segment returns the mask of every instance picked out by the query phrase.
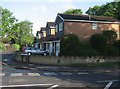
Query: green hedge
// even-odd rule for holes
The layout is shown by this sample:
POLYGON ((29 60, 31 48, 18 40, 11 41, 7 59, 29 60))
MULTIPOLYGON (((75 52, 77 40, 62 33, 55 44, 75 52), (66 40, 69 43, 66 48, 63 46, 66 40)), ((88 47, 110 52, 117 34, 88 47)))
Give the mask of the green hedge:
POLYGON ((79 39, 76 35, 72 34, 67 34, 69 35, 65 35, 61 40, 61 43, 60 56, 94 56, 99 55, 108 56, 106 55, 111 56, 116 56, 120 55, 120 41, 115 41, 117 42, 113 45, 111 44, 107 44, 107 42, 106 37, 102 34, 96 34, 91 37, 90 41, 83 41, 79 40, 79 39))

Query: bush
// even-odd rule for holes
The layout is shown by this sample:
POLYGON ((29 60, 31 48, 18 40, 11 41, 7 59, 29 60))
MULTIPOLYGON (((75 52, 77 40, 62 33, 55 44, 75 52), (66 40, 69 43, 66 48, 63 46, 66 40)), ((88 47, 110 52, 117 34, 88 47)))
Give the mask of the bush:
POLYGON ((107 41, 105 36, 101 34, 95 34, 91 37, 90 42, 93 48, 97 50, 101 55, 102 51, 103 53, 105 49, 107 44, 107 41))
POLYGON ((104 37, 105 36, 107 40, 107 44, 113 44, 113 43, 117 38, 117 33, 115 31, 111 30, 107 30, 103 31, 103 33, 104 37))
POLYGON ((98 52, 94 49, 92 48, 90 43, 85 41, 80 41, 79 46, 79 56, 93 56, 98 54, 98 52))
POLYGON ((114 56, 117 56, 118 54, 118 48, 114 46, 110 45, 107 45, 105 50, 103 52, 104 54, 102 55, 107 55, 112 56, 110 55, 114 56))
POLYGON ((5 50, 5 47, 3 43, 1 41, 0 43, 0 50, 5 50))
POLYGON ((120 40, 116 40, 118 41, 115 41, 113 45, 118 48, 118 53, 120 56, 120 40))
POLYGON ((76 35, 70 34, 63 37, 65 38, 62 38, 61 43, 61 48, 60 55, 65 56, 88 56, 97 55, 97 51, 92 48, 90 43, 85 41, 79 41, 78 37, 76 35))
POLYGON ((76 35, 72 34, 67 34, 69 35, 65 35, 61 40, 61 46, 60 55, 67 56, 75 56, 79 53, 77 52, 79 45, 79 39, 76 35))
POLYGON ((20 49, 20 45, 18 44, 12 44, 13 49, 17 51, 21 50, 20 49))

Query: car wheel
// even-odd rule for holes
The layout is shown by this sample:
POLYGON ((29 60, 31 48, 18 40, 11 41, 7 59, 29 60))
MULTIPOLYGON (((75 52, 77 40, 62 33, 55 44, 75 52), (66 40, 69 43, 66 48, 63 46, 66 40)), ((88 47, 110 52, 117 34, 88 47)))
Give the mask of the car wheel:
POLYGON ((48 53, 43 53, 44 56, 48 55, 46 54, 48 53))
POLYGON ((31 55, 31 53, 28 53, 28 55, 31 55))

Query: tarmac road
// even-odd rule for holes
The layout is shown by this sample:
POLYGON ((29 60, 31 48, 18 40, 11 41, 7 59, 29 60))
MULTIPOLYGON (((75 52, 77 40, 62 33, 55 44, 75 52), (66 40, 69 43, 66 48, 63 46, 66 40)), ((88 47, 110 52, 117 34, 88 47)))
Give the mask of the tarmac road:
POLYGON ((83 70, 78 68, 78 69, 71 68, 67 67, 47 66, 41 65, 37 65, 37 66, 33 64, 25 64, 12 61, 14 60, 9 60, 15 55, 9 54, 5 54, 1 56, 5 59, 10 59, 6 62, 7 61, 3 61, 2 72, 0 73, 0 77, 2 77, 2 89, 67 89, 81 89, 79 88, 85 89, 83 88, 92 89, 96 88, 99 89, 119 89, 120 87, 120 83, 119 79, 120 77, 119 73, 120 71, 116 70, 102 70, 104 71, 96 70, 87 70, 83 69, 83 70))

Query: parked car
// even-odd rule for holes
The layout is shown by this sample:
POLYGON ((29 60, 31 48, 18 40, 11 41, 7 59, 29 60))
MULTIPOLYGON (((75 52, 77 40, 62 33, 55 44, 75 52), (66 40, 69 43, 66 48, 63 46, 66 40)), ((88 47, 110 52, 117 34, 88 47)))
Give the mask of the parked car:
POLYGON ((24 53, 26 53, 30 55, 33 54, 42 55, 47 56, 45 55, 49 55, 49 52, 38 48, 29 47, 25 47, 27 48, 24 50, 24 53))

